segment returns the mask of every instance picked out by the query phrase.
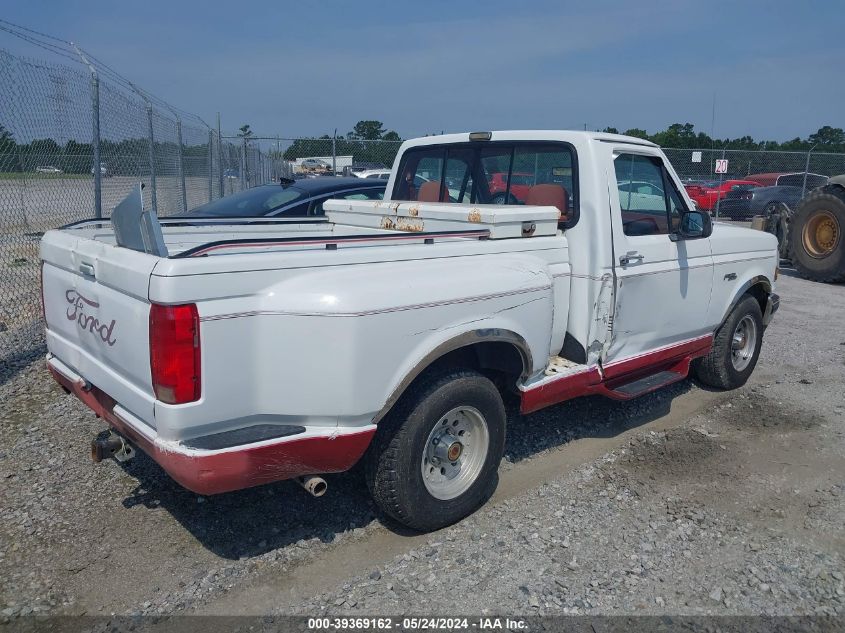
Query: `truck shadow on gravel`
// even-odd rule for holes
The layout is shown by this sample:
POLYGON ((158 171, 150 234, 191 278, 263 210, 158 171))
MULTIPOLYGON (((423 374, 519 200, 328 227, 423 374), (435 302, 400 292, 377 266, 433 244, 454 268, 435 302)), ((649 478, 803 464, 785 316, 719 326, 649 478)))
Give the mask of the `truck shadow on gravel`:
POLYGON ((592 396, 574 399, 542 410, 527 416, 519 416, 517 406, 509 407, 508 426, 508 436, 505 451, 505 460, 514 463, 532 457, 544 451, 561 447, 569 442, 583 438, 608 438, 616 436, 628 430, 651 422, 668 414, 673 400, 697 387, 690 378, 630 401, 616 401, 599 396, 592 396))
MULTIPOLYGON (((400 534, 415 534, 378 515, 367 489, 361 467, 356 467, 351 472, 325 476, 329 485, 328 494, 318 499, 312 498, 294 482, 287 481, 210 497, 200 497, 182 488, 170 479, 154 461, 139 452, 136 458, 122 465, 126 472, 140 483, 122 503, 127 509, 141 505, 151 509, 164 509, 174 517, 201 545, 220 557, 232 560, 257 557, 269 552, 314 539, 329 544, 345 532, 365 527, 378 518, 389 529, 400 534)), ((581 398, 548 408, 531 415, 521 416, 513 403, 508 408, 508 435, 505 452, 505 461, 515 463, 582 438, 608 438, 666 415, 669 411, 672 400, 693 388, 691 381, 687 380, 631 402, 617 402, 599 397, 581 398)))

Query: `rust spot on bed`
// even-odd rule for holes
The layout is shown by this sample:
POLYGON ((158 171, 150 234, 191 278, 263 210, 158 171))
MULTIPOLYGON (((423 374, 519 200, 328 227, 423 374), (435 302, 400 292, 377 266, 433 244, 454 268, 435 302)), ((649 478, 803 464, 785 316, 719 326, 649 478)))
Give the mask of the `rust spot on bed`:
POLYGON ((395 230, 409 232, 422 232, 424 229, 424 223, 420 220, 411 218, 404 216, 399 216, 395 218, 388 216, 383 216, 380 222, 380 228, 387 230, 395 230))
POLYGON ((424 225, 422 221, 404 217, 398 217, 394 227, 398 230, 409 232, 422 232, 424 229, 424 225))
POLYGON ((479 209, 474 208, 469 211, 468 217, 468 221, 472 223, 481 223, 481 214, 479 209))
POLYGON ((413 206, 409 208, 409 215, 415 217, 417 217, 419 213, 419 207, 417 206, 413 206))

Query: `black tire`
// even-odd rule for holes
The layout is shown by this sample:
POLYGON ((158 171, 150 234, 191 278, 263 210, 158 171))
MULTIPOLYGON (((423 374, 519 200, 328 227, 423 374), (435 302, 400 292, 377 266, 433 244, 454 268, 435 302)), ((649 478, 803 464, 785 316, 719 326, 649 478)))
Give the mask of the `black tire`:
POLYGON ((767 226, 766 231, 774 235, 778 241, 779 257, 783 259, 788 259, 788 227, 792 212, 790 208, 785 204, 780 202, 772 202, 767 205, 763 212, 763 216, 767 221, 767 226))
MULTIPOLYGON (((789 257, 799 274, 806 279, 823 282, 838 282, 845 281, 845 192, 840 189, 823 188, 812 192, 801 201, 791 219, 788 232, 789 257), (829 252, 819 251, 811 253, 805 240, 805 232, 809 235, 812 222, 817 222, 823 215, 827 215, 827 221, 834 231, 832 248, 829 252)), ((814 238, 807 237, 811 245, 814 238)))
POLYGON ((729 390, 738 388, 745 384, 756 366, 761 349, 763 332, 762 313, 757 299, 746 293, 730 313, 715 335, 713 345, 708 355, 693 362, 692 369, 696 378, 706 385, 720 389, 729 390), (733 338, 738 326, 747 316, 754 321, 754 350, 747 365, 738 370, 733 359, 733 338))
POLYGON ((473 512, 491 496, 498 482, 497 471, 504 451, 506 416, 501 396, 492 381, 477 372, 469 370, 450 369, 427 375, 410 387, 390 413, 379 424, 379 428, 364 461, 365 476, 370 493, 384 513, 406 526, 419 531, 432 531, 452 524, 473 512), (465 491, 454 498, 446 500, 437 499, 429 491, 423 479, 422 462, 430 434, 446 413, 460 406, 470 406, 482 414, 488 431, 488 448, 478 475, 465 491))

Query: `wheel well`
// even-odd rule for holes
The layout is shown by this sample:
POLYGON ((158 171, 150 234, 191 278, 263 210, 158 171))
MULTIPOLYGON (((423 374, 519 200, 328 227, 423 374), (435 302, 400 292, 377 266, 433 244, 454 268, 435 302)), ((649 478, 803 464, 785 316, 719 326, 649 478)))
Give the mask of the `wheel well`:
POLYGON ((524 356, 514 344, 500 341, 474 343, 454 350, 435 360, 423 373, 450 368, 464 368, 475 369, 493 379, 500 389, 515 387, 519 379, 525 376, 530 369, 526 364, 524 356))
POLYGON ((410 372, 391 395, 383 407, 374 417, 373 422, 378 423, 400 399, 414 383, 429 376, 433 373, 455 368, 476 370, 491 379, 504 396, 515 391, 519 380, 526 378, 532 367, 531 353, 521 336, 510 333, 509 340, 487 341, 476 341, 453 347, 451 342, 444 343, 447 348, 440 353, 443 346, 434 351, 415 368, 410 372))
POLYGON ((761 312, 765 314, 765 313, 770 292, 769 286, 765 283, 761 281, 756 283, 747 289, 744 294, 749 294, 755 298, 760 306, 761 312))

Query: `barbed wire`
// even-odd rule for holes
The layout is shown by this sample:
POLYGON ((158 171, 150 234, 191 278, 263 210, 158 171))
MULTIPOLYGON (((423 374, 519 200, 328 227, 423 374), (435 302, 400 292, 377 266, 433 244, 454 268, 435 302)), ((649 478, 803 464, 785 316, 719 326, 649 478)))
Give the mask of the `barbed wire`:
POLYGON ((140 87, 78 44, 73 42, 4 20, 0 18, 0 30, 58 56, 68 59, 76 64, 87 66, 86 61, 103 77, 138 95, 149 103, 169 111, 180 118, 189 118, 197 121, 209 130, 213 128, 197 114, 189 112, 171 104, 165 100, 140 87), (45 40, 50 40, 60 44, 54 44, 45 40))

